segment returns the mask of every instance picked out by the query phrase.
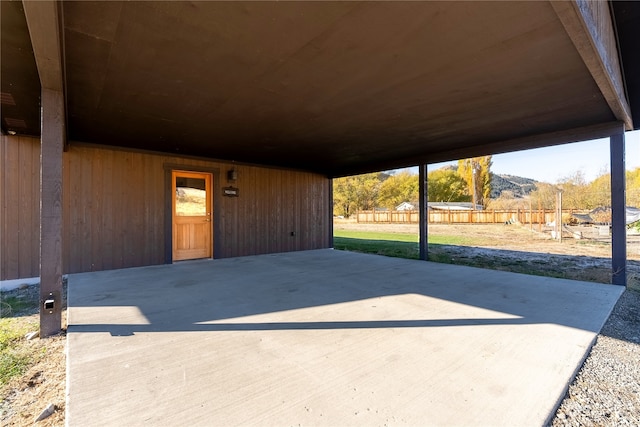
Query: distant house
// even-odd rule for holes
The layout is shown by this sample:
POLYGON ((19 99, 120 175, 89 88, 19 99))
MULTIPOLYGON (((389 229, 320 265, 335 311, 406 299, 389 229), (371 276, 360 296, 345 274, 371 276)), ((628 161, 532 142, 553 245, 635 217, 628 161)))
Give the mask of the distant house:
POLYGON ((404 202, 395 207, 396 212, 397 211, 410 211, 417 210, 417 207, 411 203, 407 202, 404 202))
POLYGON ((428 209, 435 210, 459 210, 457 211, 466 210, 483 210, 483 206, 478 204, 475 205, 471 202, 428 202, 428 209))
POLYGON ((628 225, 640 221, 640 209, 635 207, 631 207, 627 206, 626 209, 626 224, 628 225))
MULTIPOLYGON (((603 207, 599 207, 594 209, 587 214, 582 214, 572 213, 572 218, 575 223, 580 224, 611 224, 611 207, 607 206, 603 207)), ((640 221, 640 208, 627 206, 625 210, 626 219, 625 222, 628 225, 640 221)))

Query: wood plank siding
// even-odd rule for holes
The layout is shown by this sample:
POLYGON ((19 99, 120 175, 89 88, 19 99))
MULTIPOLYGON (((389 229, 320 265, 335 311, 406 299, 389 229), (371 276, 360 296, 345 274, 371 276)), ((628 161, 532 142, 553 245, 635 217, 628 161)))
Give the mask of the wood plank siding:
POLYGON ((39 241, 40 237, 39 201, 40 187, 40 141, 34 138, 2 135, 0 139, 0 280, 16 278, 34 277, 39 275, 40 249, 39 241))
MULTIPOLYGON (((169 197, 165 174, 172 168, 213 171, 214 176, 214 258, 325 248, 330 246, 330 180, 322 175, 304 172, 171 156, 144 152, 135 152, 74 143, 64 154, 63 235, 64 273, 73 273, 159 264, 165 263, 165 197, 169 197), (222 197, 222 188, 231 185, 239 189, 239 197, 222 197), (228 184, 226 173, 233 167, 237 172, 237 181, 228 184)), ((0 251, 0 280, 38 276, 39 254, 39 139, 2 135, 0 199, 2 209, 0 251)))

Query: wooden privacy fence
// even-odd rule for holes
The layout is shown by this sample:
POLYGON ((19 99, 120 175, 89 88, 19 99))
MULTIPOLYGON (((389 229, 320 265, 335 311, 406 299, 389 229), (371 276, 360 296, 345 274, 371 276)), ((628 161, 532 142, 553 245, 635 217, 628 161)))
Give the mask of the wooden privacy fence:
MULTIPOLYGON (((555 221, 556 214, 555 210, 521 210, 428 210, 428 223, 458 224, 463 223, 473 223, 488 224, 514 222, 537 224, 545 224, 555 221)), ((360 211, 355 214, 357 223, 419 223, 419 211, 360 211)), ((563 210, 563 214, 573 214, 574 210, 563 210)))

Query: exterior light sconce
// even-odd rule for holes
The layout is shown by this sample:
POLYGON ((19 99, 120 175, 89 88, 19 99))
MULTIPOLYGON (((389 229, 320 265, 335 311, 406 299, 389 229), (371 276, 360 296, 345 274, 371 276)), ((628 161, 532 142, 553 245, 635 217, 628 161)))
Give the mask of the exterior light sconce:
POLYGON ((237 179, 237 172, 235 168, 232 169, 227 171, 227 181, 230 182, 235 182, 237 179))
POLYGON ((233 167, 226 172, 227 182, 232 183, 228 186, 222 188, 223 192, 223 196, 228 197, 239 197, 239 189, 232 184, 237 180, 237 170, 233 167))

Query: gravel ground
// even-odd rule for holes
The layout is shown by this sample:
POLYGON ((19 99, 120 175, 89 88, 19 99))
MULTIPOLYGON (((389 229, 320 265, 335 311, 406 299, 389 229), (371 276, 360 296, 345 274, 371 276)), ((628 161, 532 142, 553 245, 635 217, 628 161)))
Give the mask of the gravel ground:
POLYGON ((640 293, 627 290, 621 297, 598 337, 594 346, 559 407, 551 423, 552 426, 640 426, 640 293))

